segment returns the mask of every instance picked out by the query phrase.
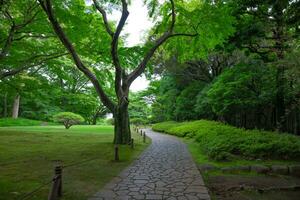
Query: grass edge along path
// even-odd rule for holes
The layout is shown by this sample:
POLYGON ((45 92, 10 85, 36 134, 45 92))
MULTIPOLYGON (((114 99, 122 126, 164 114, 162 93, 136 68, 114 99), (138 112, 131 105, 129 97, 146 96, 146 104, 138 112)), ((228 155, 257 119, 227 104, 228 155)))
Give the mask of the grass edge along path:
MULTIPOLYGON (((145 145, 140 134, 132 133, 135 140, 135 149, 131 150, 129 145, 120 145, 120 162, 113 161, 114 147, 112 143, 113 135, 113 126, 75 126, 68 130, 64 129, 63 126, 29 126, 23 127, 19 127, 0 127, 0 200, 15 199, 19 199, 29 192, 38 187, 52 178, 55 164, 55 160, 63 160, 63 165, 67 165, 81 161, 85 161, 89 161, 63 170, 63 199, 81 200, 86 199, 97 191, 130 164, 137 158, 149 144, 149 139, 145 145), (88 160, 89 158, 99 157, 99 159, 92 160, 88 160)), ((46 199, 51 185, 44 187, 28 199, 35 200, 46 199)))

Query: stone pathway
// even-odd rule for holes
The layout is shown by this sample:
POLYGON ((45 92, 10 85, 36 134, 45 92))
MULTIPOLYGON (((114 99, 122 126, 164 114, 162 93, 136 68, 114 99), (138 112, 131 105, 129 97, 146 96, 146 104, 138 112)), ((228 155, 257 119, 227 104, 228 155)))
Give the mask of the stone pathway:
POLYGON ((158 133, 147 129, 146 132, 147 136, 152 139, 152 143, 145 151, 140 158, 109 183, 99 192, 94 195, 90 200, 99 200, 128 199, 132 200, 137 199, 148 199, 179 200, 183 199, 192 200, 209 200, 210 198, 207 189, 199 172, 187 149, 186 145, 175 137, 158 133))

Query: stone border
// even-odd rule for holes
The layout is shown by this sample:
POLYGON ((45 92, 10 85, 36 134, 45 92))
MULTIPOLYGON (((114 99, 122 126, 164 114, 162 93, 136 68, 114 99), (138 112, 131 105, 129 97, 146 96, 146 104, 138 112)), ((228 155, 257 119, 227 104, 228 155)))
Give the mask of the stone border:
POLYGON ((269 166, 263 165, 249 165, 241 166, 221 167, 221 168, 210 164, 198 164, 197 166, 200 171, 203 172, 215 170, 220 170, 223 172, 229 173, 244 172, 254 172, 260 174, 272 174, 287 175, 291 176, 300 177, 300 164, 290 165, 273 165, 269 166))

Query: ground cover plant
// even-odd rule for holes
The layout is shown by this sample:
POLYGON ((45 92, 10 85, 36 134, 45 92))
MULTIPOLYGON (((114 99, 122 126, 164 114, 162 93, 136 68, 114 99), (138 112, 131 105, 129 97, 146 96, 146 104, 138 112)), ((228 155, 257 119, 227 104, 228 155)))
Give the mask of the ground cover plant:
POLYGON ((288 134, 255 130, 247 130, 234 127, 218 122, 203 120, 198 120, 198 121, 175 123, 177 122, 165 122, 154 124, 152 128, 154 130, 163 132, 181 137, 189 138, 193 138, 198 146, 208 157, 214 160, 229 160, 237 156, 247 160, 260 159, 299 160, 300 158, 300 138, 296 136, 288 134))
MULTIPOLYGON (((146 146, 142 141, 142 137, 137 134, 133 134, 135 141, 135 149, 131 150, 129 145, 120 146, 120 162, 113 161, 114 147, 112 143, 113 133, 113 126, 89 126, 79 125, 66 130, 63 126, 37 126, 1 127, 0 130, 0 197, 1 200, 14 199, 20 199, 24 195, 38 187, 52 178, 53 174, 53 169, 56 164, 56 160, 62 160, 64 165, 68 165, 73 163, 82 162, 84 163, 63 169, 63 199, 68 199, 77 200, 86 199, 101 189, 101 187, 115 176, 120 173, 121 170, 132 162, 146 146)), ((51 186, 47 185, 29 199, 35 200, 46 199, 51 186)))

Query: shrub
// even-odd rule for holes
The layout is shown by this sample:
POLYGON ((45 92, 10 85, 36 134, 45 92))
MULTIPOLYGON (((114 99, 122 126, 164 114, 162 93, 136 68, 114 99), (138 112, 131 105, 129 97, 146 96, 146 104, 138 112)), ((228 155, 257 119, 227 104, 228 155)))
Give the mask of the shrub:
POLYGON ((237 156, 243 157, 247 159, 254 159, 258 158, 265 159, 281 159, 285 160, 294 159, 300 159, 300 138, 291 134, 254 130, 246 130, 223 124, 218 122, 203 120, 198 120, 198 121, 175 123, 177 122, 164 122, 153 125, 153 130, 164 132, 181 137, 187 137, 194 138, 199 145, 199 148, 212 159, 217 160, 227 160, 237 156))
POLYGON ((158 123, 153 125, 152 128, 155 131, 163 132, 168 133, 170 132, 168 130, 171 128, 176 126, 177 124, 178 126, 178 123, 174 121, 166 121, 168 122, 158 123))
POLYGON ((53 120, 56 122, 60 123, 64 123, 62 124, 64 125, 66 129, 68 129, 73 125, 81 123, 84 121, 83 117, 77 114, 70 112, 61 112, 53 116, 53 120))
POLYGON ((131 121, 130 122, 135 125, 143 125, 148 124, 148 120, 147 119, 137 118, 133 118, 129 120, 131 121))
POLYGON ((106 123, 109 125, 114 125, 115 123, 114 122, 114 118, 108 118, 110 119, 106 119, 106 123))

